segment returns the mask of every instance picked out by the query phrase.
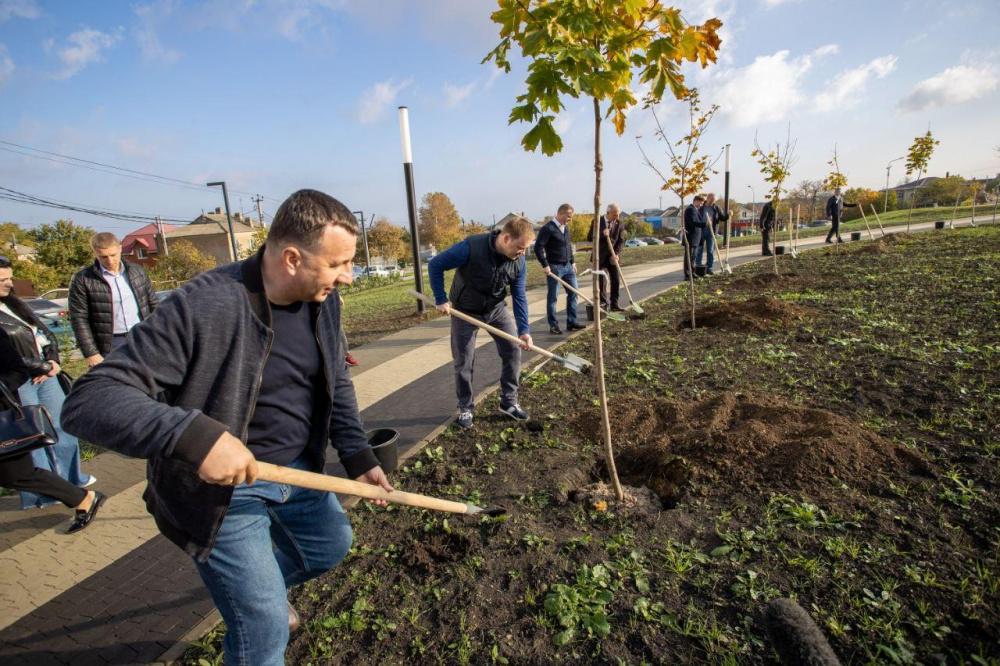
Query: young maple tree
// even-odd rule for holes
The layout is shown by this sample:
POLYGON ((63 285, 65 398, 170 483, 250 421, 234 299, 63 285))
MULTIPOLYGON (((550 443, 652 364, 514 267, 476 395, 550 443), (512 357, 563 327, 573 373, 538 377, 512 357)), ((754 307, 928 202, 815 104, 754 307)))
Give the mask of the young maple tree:
POLYGON ((641 137, 636 137, 637 144, 645 162, 663 181, 661 190, 673 192, 680 199, 681 235, 688 268, 689 295, 691 314, 691 329, 695 328, 695 301, 693 256, 696 248, 692 248, 683 220, 686 198, 699 192, 712 174, 717 173, 712 169, 713 163, 708 155, 698 155, 700 142, 719 107, 714 104, 702 114, 699 92, 695 87, 679 98, 688 104, 688 127, 686 135, 675 141, 669 140, 654 107, 650 108, 657 127, 656 134, 657 140, 665 142, 670 174, 666 176, 648 157, 640 141, 641 137))
MULTIPOLYGON (((754 143, 755 147, 751 154, 757 161, 760 166, 760 171, 765 181, 771 185, 769 192, 772 208, 775 212, 775 227, 772 236, 776 243, 777 231, 777 211, 780 198, 785 191, 783 187, 785 182, 790 176, 790 169, 795 159, 795 148, 798 141, 791 138, 789 125, 784 144, 777 143, 773 150, 765 151, 760 145, 755 134, 754 143)), ((774 273, 778 275, 777 253, 772 247, 774 273)))
POLYGON ((827 163, 832 169, 824 181, 824 188, 831 190, 838 188, 846 188, 848 183, 846 175, 841 172, 839 164, 838 153, 836 144, 835 143, 832 159, 827 163))
MULTIPOLYGON (((925 135, 916 137, 910 147, 906 159, 906 173, 909 177, 913 172, 918 172, 917 181, 923 177, 935 148, 941 142, 933 138, 932 132, 928 129, 925 135)), ((910 232, 910 220, 916 197, 915 191, 911 198, 911 202, 907 217, 907 232, 910 232)))
MULTIPOLYGON (((498 0, 498 8, 490 17, 499 27, 499 43, 482 61, 493 61, 500 69, 510 72, 510 50, 516 45, 529 64, 525 90, 510 113, 509 123, 522 122, 533 125, 521 141, 526 150, 552 155, 561 150, 563 144, 552 122, 564 107, 563 98, 590 98, 594 116, 594 168, 595 178, 593 238, 600 243, 599 223, 603 164, 601 156, 601 122, 609 117, 618 135, 624 133, 628 111, 638 103, 633 88, 634 81, 650 85, 646 103, 658 103, 667 89, 680 99, 687 91, 680 69, 683 62, 698 62, 703 68, 716 61, 721 21, 713 18, 698 26, 685 22, 679 9, 663 5, 657 0, 498 0)), ((600 316, 595 318, 595 377, 601 405, 603 434, 610 477, 617 497, 624 498, 614 463, 604 373, 600 316)), ((599 302, 598 253, 594 251, 592 284, 593 302, 599 302)))

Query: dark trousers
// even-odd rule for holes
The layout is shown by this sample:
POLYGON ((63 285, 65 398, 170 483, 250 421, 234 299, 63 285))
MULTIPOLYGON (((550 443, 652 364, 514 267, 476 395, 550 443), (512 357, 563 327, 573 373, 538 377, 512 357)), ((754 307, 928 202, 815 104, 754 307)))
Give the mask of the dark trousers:
POLYGON ((837 218, 833 218, 831 228, 826 238, 826 242, 830 242, 833 236, 835 235, 839 243, 842 241, 839 231, 840 220, 837 218))
POLYGON ((72 484, 51 471, 35 467, 29 451, 23 454, 0 462, 0 486, 20 491, 25 491, 54 498, 71 508, 78 506, 86 497, 87 491, 72 484))
POLYGON ((687 230, 687 246, 683 247, 684 253, 684 258, 683 265, 685 278, 689 278, 691 273, 691 261, 695 252, 701 244, 702 234, 706 230, 700 227, 695 227, 687 230))
MULTIPOLYGON (((473 384, 473 373, 476 349, 476 339, 479 328, 453 316, 451 320, 451 343, 458 407, 460 411, 472 410, 474 405, 473 384)), ((521 347, 508 340, 497 336, 492 336, 502 363, 500 386, 500 398, 501 406, 506 407, 517 404, 521 358, 521 347)), ((517 328, 513 316, 503 302, 485 316, 471 315, 480 320, 511 335, 517 336, 517 328)))
POLYGON ((619 308, 620 284, 619 269, 609 261, 606 265, 601 264, 600 268, 608 273, 609 277, 607 280, 603 275, 599 276, 600 300, 601 307, 606 310, 610 308, 619 308), (608 283, 610 283, 610 294, 608 291, 608 283))
POLYGON ((773 251, 771 247, 771 229, 767 228, 762 228, 762 255, 770 255, 773 251))

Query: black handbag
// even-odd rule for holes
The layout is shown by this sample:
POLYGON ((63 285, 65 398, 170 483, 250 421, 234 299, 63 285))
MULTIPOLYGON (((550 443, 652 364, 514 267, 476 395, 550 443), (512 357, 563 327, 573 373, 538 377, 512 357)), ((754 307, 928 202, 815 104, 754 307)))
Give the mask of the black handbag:
POLYGON ((32 405, 22 406, 11 394, 4 384, 0 381, 0 394, 9 407, 0 411, 0 462, 46 446, 54 445, 58 439, 51 416, 43 405, 32 405))

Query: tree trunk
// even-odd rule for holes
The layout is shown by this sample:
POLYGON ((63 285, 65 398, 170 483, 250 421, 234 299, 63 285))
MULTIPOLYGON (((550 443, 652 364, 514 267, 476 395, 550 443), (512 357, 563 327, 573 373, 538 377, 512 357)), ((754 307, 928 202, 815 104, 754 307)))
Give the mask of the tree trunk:
MULTIPOLYGON (((693 262, 694 258, 694 251, 690 246, 690 242, 684 219, 685 215, 684 201, 682 196, 680 203, 680 209, 681 213, 680 218, 682 242, 687 261, 689 289, 689 296, 691 316, 691 328, 693 331, 696 327, 695 311, 696 309, 695 303, 694 276, 695 271, 693 262)), ((683 184, 681 187, 683 191, 683 184)))
POLYGON ((601 311, 596 305, 600 303, 599 261, 601 234, 599 226, 601 197, 601 180, 603 168, 601 153, 600 130, 602 118, 599 101, 594 97, 593 102, 595 125, 595 161, 594 165, 595 175, 595 182, 592 257, 592 295, 595 306, 594 341, 595 358, 594 369, 600 403, 602 431, 605 444, 608 472, 617 499, 622 502, 624 498, 616 467, 612 445, 603 357, 603 343, 601 327, 601 311))

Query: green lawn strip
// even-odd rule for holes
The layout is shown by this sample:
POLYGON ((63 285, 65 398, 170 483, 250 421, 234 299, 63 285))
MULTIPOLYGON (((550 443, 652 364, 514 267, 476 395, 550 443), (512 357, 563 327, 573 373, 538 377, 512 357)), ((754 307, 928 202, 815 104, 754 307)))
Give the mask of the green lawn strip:
MULTIPOLYGON (((764 603, 775 596, 795 597, 823 628, 844 663, 916 663, 938 653, 949 663, 995 663, 1000 656, 1000 504, 995 489, 1000 481, 997 284, 1000 267, 1000 230, 982 228, 938 235, 922 234, 873 249, 869 244, 828 248, 779 261, 783 277, 763 282, 772 265, 745 266, 729 277, 697 282, 699 309, 766 295, 804 310, 803 320, 768 332, 676 329, 687 296, 674 289, 648 302, 646 320, 608 325, 608 391, 616 411, 639 407, 667 398, 684 402, 732 392, 768 396, 830 412, 876 433, 921 464, 921 472, 879 468, 875 487, 844 478, 807 480, 794 491, 732 486, 723 479, 696 482, 674 508, 651 518, 625 516, 615 508, 561 501, 561 475, 571 468, 600 466, 599 438, 580 433, 594 393, 587 380, 548 365, 525 379, 521 400, 545 427, 539 434, 495 417, 495 396, 476 409, 477 425, 471 432, 448 430, 392 479, 400 488, 474 502, 503 504, 511 511, 505 519, 472 520, 405 509, 384 510, 362 505, 352 513, 356 542, 347 560, 331 573, 292 592, 305 624, 290 646, 288 658, 297 663, 557 663, 774 663, 760 620, 764 603)), ((218 632, 185 655, 185 663, 219 660, 218 632)), ((564 350, 589 356, 588 335, 570 342, 564 350)), ((615 430, 619 447, 635 432, 615 430)))

